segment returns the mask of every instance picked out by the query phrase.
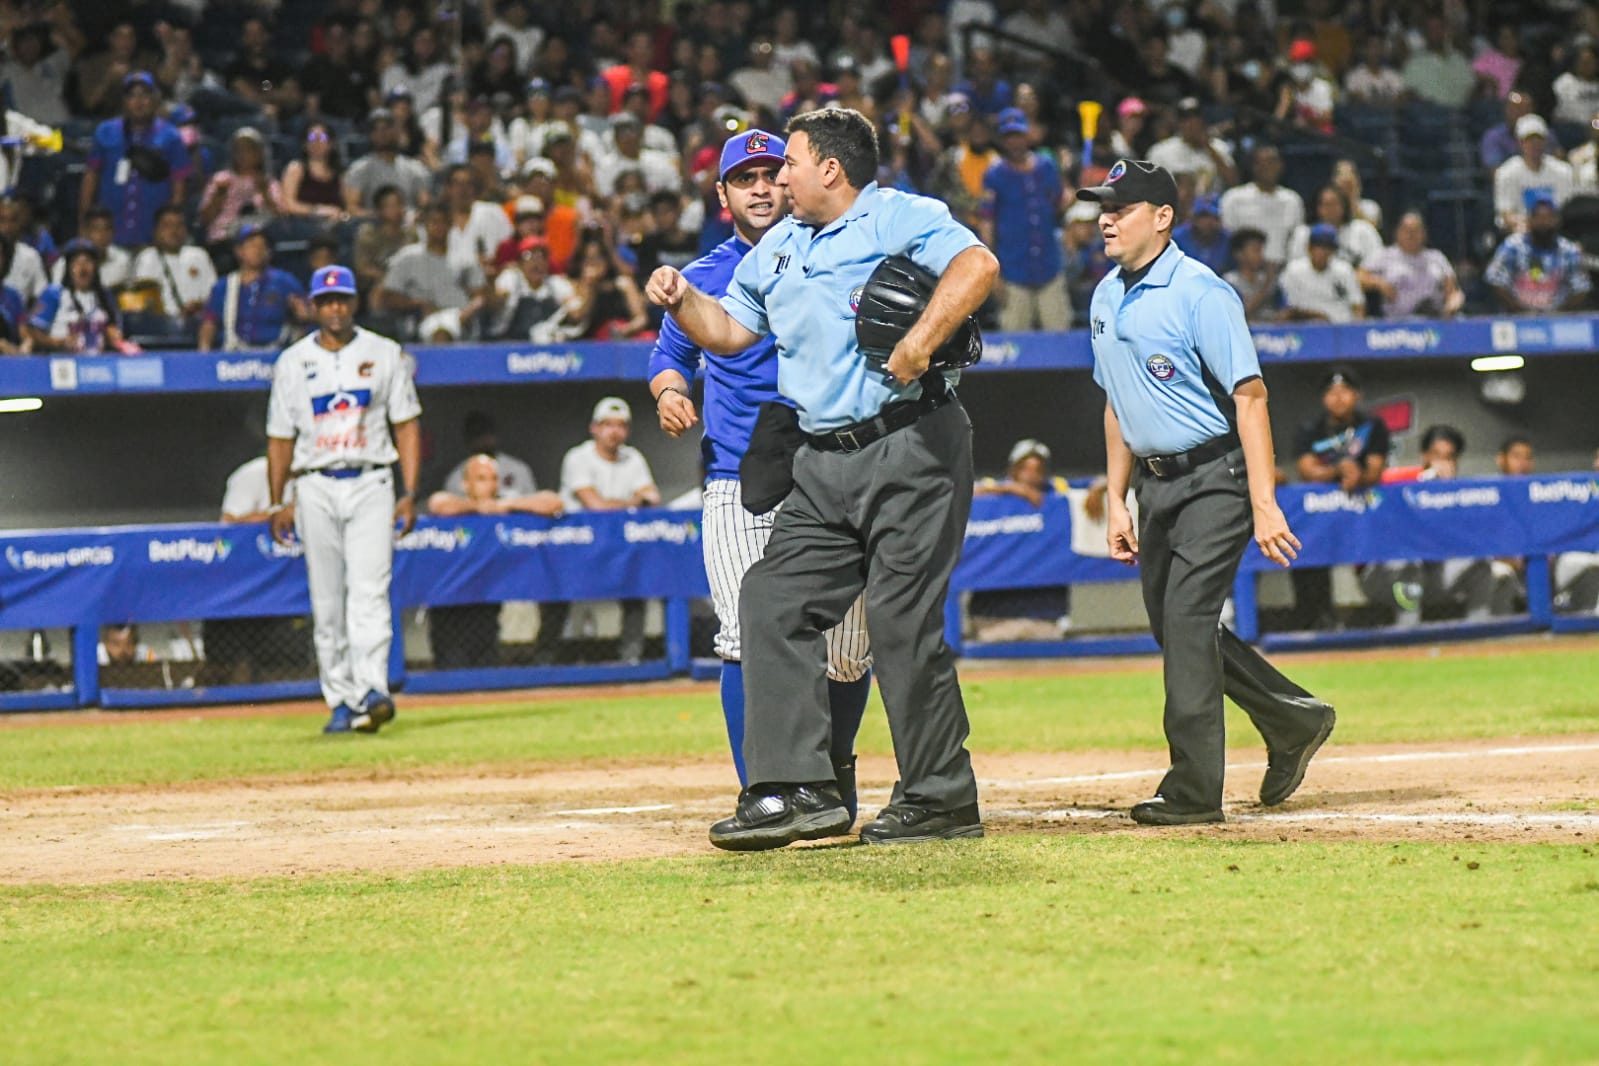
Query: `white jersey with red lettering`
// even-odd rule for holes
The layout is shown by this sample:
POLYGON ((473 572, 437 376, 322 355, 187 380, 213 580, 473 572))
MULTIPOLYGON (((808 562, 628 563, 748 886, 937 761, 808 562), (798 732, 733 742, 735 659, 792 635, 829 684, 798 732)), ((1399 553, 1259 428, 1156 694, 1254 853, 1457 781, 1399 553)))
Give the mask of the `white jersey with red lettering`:
POLYGON ((276 362, 267 422, 268 437, 295 440, 292 468, 296 473, 333 467, 388 466, 398 459, 388 426, 418 417, 421 411, 412 378, 397 342, 358 327, 351 341, 335 352, 319 344, 316 331, 285 349, 276 362))

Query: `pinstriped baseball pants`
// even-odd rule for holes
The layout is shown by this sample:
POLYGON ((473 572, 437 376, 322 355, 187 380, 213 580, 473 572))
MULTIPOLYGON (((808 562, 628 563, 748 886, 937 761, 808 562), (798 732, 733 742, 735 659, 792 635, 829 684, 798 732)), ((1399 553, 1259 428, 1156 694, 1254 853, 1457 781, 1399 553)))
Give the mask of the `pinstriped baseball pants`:
MULTIPOLYGON (((735 661, 742 660, 739 621, 739 591, 746 572, 764 553, 777 512, 756 516, 742 506, 738 479, 722 478, 709 480, 704 491, 704 559, 714 607, 720 624, 714 647, 720 659, 735 661)), ((850 608, 841 622, 826 632, 828 678, 849 683, 863 677, 872 665, 863 594, 850 608)))

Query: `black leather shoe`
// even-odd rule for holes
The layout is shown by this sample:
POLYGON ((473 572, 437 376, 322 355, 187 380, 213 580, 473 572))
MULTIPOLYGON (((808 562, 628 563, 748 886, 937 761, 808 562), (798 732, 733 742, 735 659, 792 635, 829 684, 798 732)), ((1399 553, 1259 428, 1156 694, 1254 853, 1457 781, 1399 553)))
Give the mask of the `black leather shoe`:
POLYGON ((858 812, 858 801, 856 763, 856 757, 851 755, 847 761, 840 762, 835 765, 836 779, 841 800, 849 814, 852 826, 858 812))
POLYGON ((1225 817, 1221 809, 1197 810, 1187 810, 1171 807, 1162 796, 1158 796, 1134 805, 1131 810, 1131 817, 1137 824, 1157 826, 1174 826, 1225 822, 1225 817))
POLYGON ((1294 748, 1268 752, 1268 767, 1260 787, 1260 802, 1266 806, 1275 806, 1287 800, 1301 784, 1310 761, 1333 730, 1337 718, 1331 705, 1321 704, 1321 721, 1314 732, 1305 742, 1294 748))
POLYGON ((759 851, 780 848, 798 840, 818 839, 847 833, 854 821, 839 796, 837 785, 832 781, 803 784, 762 784, 749 787, 741 793, 735 815, 714 824, 709 831, 710 842, 719 849, 735 851, 759 851))
POLYGON ((935 811, 912 805, 889 805, 861 829, 860 838, 863 844, 891 844, 920 843, 928 841, 984 837, 984 830, 977 803, 950 811, 935 811))

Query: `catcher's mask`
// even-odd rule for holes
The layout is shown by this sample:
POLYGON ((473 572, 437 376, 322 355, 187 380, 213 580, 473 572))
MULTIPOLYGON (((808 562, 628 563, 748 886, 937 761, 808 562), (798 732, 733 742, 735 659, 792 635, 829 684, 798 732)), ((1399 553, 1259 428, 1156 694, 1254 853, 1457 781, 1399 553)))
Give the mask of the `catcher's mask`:
MULTIPOLYGON (((882 261, 862 288, 856 302, 856 336, 859 349, 866 360, 879 367, 886 366, 894 348, 921 316, 939 279, 906 257, 897 254, 882 261)), ((969 316, 932 355, 928 370, 956 370, 976 364, 981 358, 983 346, 980 330, 975 318, 969 316)))

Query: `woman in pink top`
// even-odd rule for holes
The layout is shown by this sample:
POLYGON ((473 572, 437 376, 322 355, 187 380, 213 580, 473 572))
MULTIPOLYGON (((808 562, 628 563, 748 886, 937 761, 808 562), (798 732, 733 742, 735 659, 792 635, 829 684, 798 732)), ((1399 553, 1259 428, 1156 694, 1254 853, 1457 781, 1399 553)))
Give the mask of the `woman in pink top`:
POLYGON ((1472 69, 1479 79, 1491 85, 1493 95, 1500 100, 1508 95, 1514 86, 1523 62, 1518 33, 1515 24, 1507 22, 1500 25, 1494 36, 1494 44, 1482 50, 1472 64, 1472 69))
POLYGON ((232 137, 230 167, 214 174, 203 195, 199 210, 199 218, 209 244, 229 242, 243 223, 263 224, 280 213, 280 184, 272 178, 268 169, 264 140, 254 128, 243 127, 232 137))

